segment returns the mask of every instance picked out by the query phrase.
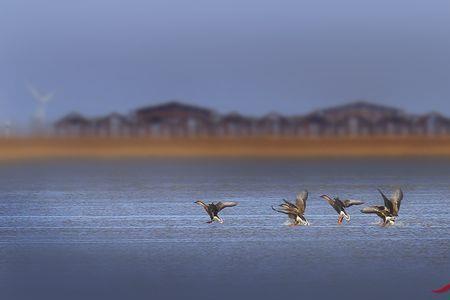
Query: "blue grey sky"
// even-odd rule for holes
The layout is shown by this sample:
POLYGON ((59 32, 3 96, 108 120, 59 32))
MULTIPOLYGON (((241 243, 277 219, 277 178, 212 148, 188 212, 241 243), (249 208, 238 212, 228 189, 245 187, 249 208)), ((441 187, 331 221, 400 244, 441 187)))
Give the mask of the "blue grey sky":
POLYGON ((79 111, 91 116, 117 111, 128 112, 136 107, 158 103, 174 98, 226 112, 235 110, 254 115, 275 111, 288 114, 304 113, 314 109, 357 99, 365 99, 401 107, 413 112, 439 111, 450 116, 450 1, 446 0, 298 0, 292 1, 276 0, 128 0, 124 1, 108 0, 0 0, 0 118, 27 123, 37 107, 26 86, 27 81, 42 91, 56 91, 54 100, 48 107, 49 121, 71 111, 79 111))

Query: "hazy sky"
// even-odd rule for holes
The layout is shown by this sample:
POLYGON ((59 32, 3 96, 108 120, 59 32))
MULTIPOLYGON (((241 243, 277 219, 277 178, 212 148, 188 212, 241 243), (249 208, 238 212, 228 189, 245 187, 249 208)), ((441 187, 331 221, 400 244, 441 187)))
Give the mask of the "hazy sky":
POLYGON ((450 116, 450 0, 307 0, 282 1, 248 0, 128 0, 124 1, 104 0, 0 0, 0 120, 9 119, 26 123, 37 108, 26 87, 27 82, 44 91, 57 91, 54 100, 48 108, 49 119, 54 119, 71 111, 80 111, 88 115, 98 115, 113 111, 126 112, 140 106, 158 103, 173 98, 214 108, 222 112, 236 110, 251 114, 263 114, 273 110, 289 114, 302 113, 321 107, 362 98, 406 108, 413 113, 437 110, 450 116))

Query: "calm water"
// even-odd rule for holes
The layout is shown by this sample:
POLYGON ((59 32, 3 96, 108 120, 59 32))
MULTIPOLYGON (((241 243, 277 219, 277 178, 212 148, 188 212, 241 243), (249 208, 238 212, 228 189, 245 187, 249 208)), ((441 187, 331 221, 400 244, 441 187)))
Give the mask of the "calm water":
POLYGON ((445 299, 446 295, 435 295, 430 291, 450 282, 450 161, 442 160, 421 161, 363 160, 304 161, 298 160, 265 161, 233 160, 218 161, 188 160, 157 161, 149 160, 126 161, 63 161, 0 165, 0 286, 9 299, 136 299, 179 298, 234 299, 238 298, 323 299, 445 299), (380 228, 376 215, 361 215, 358 207, 350 207, 351 222, 338 227, 336 212, 319 196, 324 193, 363 200, 369 205, 383 204, 375 187, 382 187, 389 195, 395 186, 401 186, 405 194, 397 224, 389 228, 380 228), (271 210, 269 206, 277 204, 284 198, 294 199, 296 193, 306 188, 310 191, 306 213, 311 227, 289 227, 285 225, 286 217, 271 210), (225 224, 205 224, 208 219, 202 208, 192 203, 199 199, 206 201, 230 200, 239 202, 239 206, 221 211, 225 224))

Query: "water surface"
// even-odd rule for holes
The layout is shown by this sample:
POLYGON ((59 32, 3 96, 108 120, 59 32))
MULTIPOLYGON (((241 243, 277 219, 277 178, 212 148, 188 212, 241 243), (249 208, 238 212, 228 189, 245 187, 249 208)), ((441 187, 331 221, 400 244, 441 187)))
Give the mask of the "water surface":
POLYGON ((33 298, 95 299, 132 298, 224 298, 380 299, 380 294, 385 299, 440 299, 430 291, 450 281, 450 207, 449 202, 450 160, 330 160, 326 161, 280 160, 132 160, 86 161, 47 161, 9 164, 0 166, 0 282, 10 299, 33 298), (361 199, 369 205, 383 204, 376 188, 381 186, 388 194, 399 185, 405 193, 397 225, 387 228, 381 228, 375 215, 359 214, 360 207, 350 207, 351 222, 337 226, 337 213, 319 196, 325 193, 343 198, 361 199), (311 227, 287 227, 285 216, 272 211, 270 207, 285 198, 292 199, 303 189, 309 189, 306 216, 311 223, 311 227), (222 214, 225 224, 205 224, 208 219, 202 208, 192 203, 199 199, 210 201, 230 200, 240 202, 237 207, 225 209, 222 214))

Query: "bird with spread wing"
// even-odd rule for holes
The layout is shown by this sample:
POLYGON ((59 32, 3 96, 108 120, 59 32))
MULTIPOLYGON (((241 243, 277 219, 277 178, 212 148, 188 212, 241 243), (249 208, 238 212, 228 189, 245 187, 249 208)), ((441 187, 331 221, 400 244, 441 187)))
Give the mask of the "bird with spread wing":
POLYGON ((384 206, 372 206, 366 207, 361 210, 362 213, 371 214, 375 214, 382 219, 381 225, 384 226, 389 225, 393 225, 398 214, 403 196, 403 191, 399 188, 394 191, 390 199, 383 193, 381 189, 378 190, 382 197, 384 201, 384 206))
POLYGON ((220 202, 207 204, 200 200, 199 200, 195 202, 195 203, 203 207, 209 216, 211 220, 206 223, 211 223, 215 221, 220 222, 218 223, 223 223, 223 219, 222 218, 218 216, 218 213, 225 208, 235 206, 239 203, 235 202, 220 202))
POLYGON ((350 221, 350 216, 345 209, 351 206, 356 205, 360 205, 365 203, 359 200, 353 200, 349 199, 345 200, 340 200, 339 197, 331 198, 330 196, 326 195, 319 196, 326 200, 336 211, 339 214, 338 219, 338 225, 342 224, 344 218, 347 222, 350 221))
POLYGON ((276 208, 272 206, 273 210, 280 213, 287 214, 292 223, 291 225, 300 225, 309 226, 310 224, 304 216, 305 211, 306 207, 306 201, 308 198, 308 192, 309 191, 305 190, 297 195, 296 199, 295 204, 287 200, 283 199, 283 203, 276 208))

